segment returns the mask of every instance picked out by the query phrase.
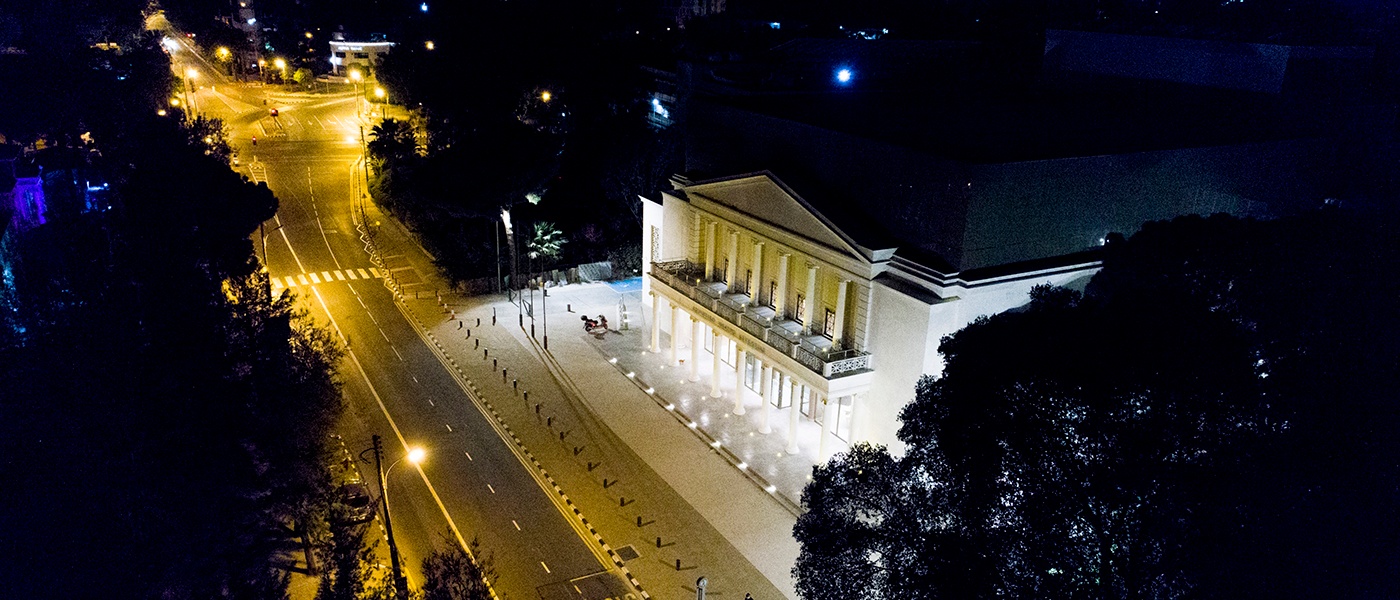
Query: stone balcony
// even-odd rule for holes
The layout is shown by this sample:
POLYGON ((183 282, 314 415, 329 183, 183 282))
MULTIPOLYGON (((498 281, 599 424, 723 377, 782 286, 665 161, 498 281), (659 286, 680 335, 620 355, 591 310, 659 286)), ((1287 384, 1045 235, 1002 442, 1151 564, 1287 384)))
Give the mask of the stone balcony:
POLYGON ((684 260, 652 263, 650 273, 654 280, 665 285, 710 311, 715 318, 729 322, 761 341, 777 352, 791 358, 826 379, 833 379, 851 374, 873 370, 873 356, 862 350, 835 348, 828 339, 821 336, 803 335, 801 324, 777 314, 771 307, 753 306, 750 296, 740 293, 727 293, 727 286, 722 282, 709 280, 700 266, 684 260))

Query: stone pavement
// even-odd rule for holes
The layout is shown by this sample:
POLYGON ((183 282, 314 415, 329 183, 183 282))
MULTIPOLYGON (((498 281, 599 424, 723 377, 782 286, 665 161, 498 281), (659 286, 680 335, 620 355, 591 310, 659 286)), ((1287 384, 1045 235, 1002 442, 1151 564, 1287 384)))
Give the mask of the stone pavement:
MULTIPOLYGON (((529 337, 529 318, 522 329, 519 309, 501 296, 462 298, 441 296, 426 284, 404 286, 406 314, 433 337, 441 352, 539 460, 610 547, 627 559, 626 566, 649 594, 659 598, 693 598, 695 578, 704 575, 709 581, 707 595, 739 599, 750 592, 755 599, 796 597, 789 573, 799 550, 791 535, 797 508, 790 499, 764 489, 772 484, 790 488, 810 471, 810 461, 801 469, 768 469, 788 458, 798 466, 802 457, 753 457, 752 467, 736 468, 748 446, 735 442, 739 454, 725 446, 725 439, 749 439, 739 419, 720 421, 699 410, 692 416, 715 424, 690 427, 690 416, 663 407, 671 401, 656 394, 661 389, 620 371, 632 363, 609 361, 609 337, 642 344, 644 327, 604 335, 602 343, 584 332, 578 314, 565 311, 567 304, 596 316, 608 305, 615 310, 619 294, 603 283, 551 289, 551 331, 549 352, 543 350, 543 304, 536 325, 537 341, 529 337), (774 474, 773 483, 755 475, 774 474)), ((676 383, 667 389, 699 386, 676 383)))

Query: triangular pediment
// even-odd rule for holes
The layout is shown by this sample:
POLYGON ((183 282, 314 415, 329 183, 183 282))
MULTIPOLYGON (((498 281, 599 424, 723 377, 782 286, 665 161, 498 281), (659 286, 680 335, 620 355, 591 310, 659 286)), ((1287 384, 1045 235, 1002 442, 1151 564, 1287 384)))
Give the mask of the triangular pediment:
POLYGON ((871 253, 861 247, 771 173, 761 173, 696 183, 683 188, 684 194, 694 202, 698 200, 712 202, 836 251, 869 262, 871 253))

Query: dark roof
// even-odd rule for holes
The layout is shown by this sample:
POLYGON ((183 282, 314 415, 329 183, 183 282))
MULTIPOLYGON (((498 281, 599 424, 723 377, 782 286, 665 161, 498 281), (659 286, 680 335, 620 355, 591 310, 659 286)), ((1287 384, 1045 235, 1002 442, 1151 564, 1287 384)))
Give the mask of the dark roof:
POLYGON ((979 163, 1010 162, 1221 145, 1314 136, 1320 134, 1326 115, 1316 114, 1317 122, 1289 118, 1276 100, 1260 95, 1228 90, 1190 90, 1160 85, 1135 96, 1054 93, 1050 91, 1018 95, 986 91, 949 89, 942 92, 862 92, 794 94, 715 98, 711 100, 747 110, 834 131, 894 144, 947 159, 979 163))

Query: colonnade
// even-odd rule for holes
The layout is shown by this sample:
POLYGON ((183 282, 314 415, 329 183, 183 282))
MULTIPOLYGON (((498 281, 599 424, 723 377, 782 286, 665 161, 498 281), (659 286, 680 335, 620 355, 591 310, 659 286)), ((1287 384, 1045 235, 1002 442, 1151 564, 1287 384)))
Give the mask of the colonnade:
MULTIPOLYGON (((838 402, 829 401, 825 394, 803 384, 799 378, 762 359, 760 352, 755 351, 753 374, 761 413, 758 418, 759 434, 772 434, 775 408, 788 411, 785 453, 796 454, 801 451, 797 434, 802 417, 802 406, 809 403, 814 406, 812 420, 820 420, 821 430, 817 451, 820 460, 826 460, 831 454, 831 441, 838 402)), ((746 358, 751 349, 711 328, 701 319, 668 302, 666 298, 652 292, 652 325, 649 351, 660 353, 660 327, 663 303, 667 304, 672 333, 667 350, 667 363, 673 366, 679 365, 679 341, 683 318, 688 319, 691 339, 688 369, 688 380, 695 383, 701 379, 699 368, 702 342, 707 339, 711 342, 712 359, 709 396, 716 399, 723 396, 720 383, 724 355, 732 343, 736 386, 732 396, 732 414, 744 416, 749 408, 745 401, 749 391, 746 380, 750 373, 746 358)), ((856 431, 854 422, 859 412, 859 394, 852 398, 852 431, 856 431)))

